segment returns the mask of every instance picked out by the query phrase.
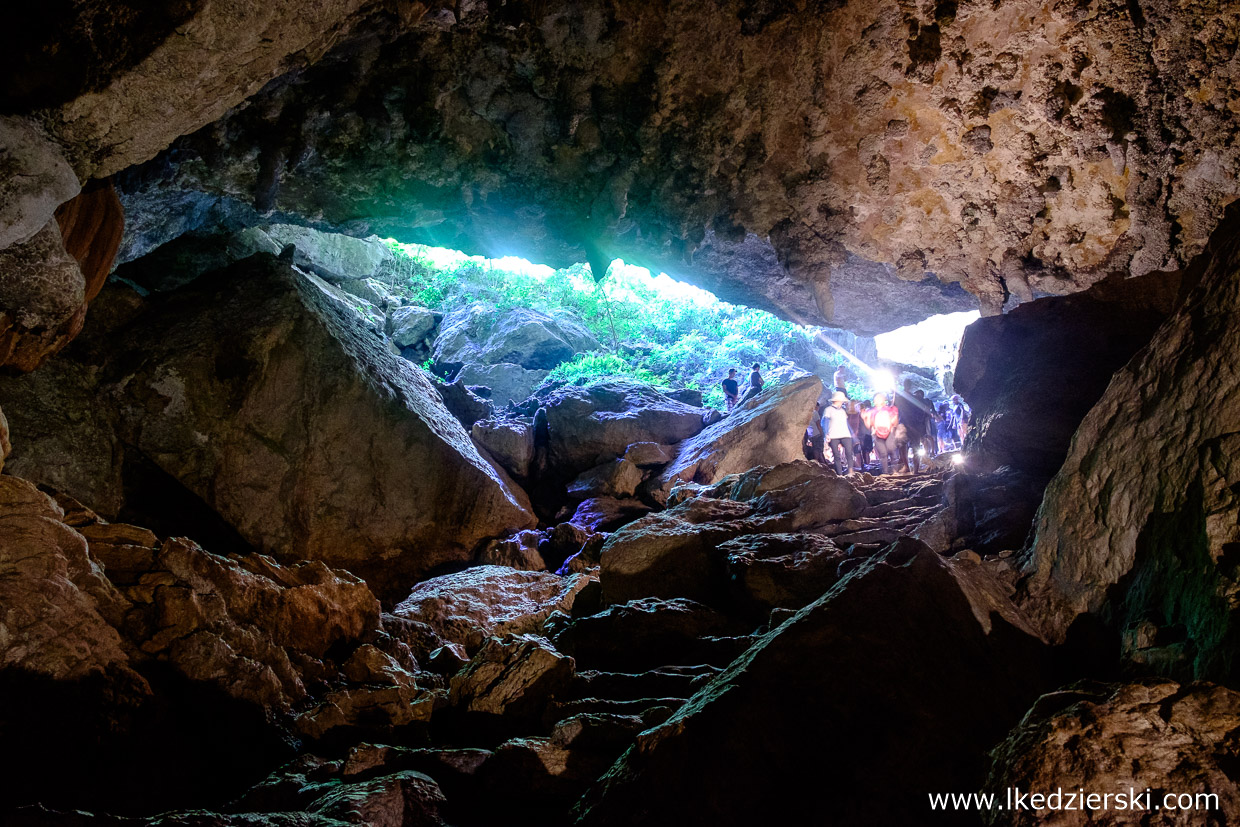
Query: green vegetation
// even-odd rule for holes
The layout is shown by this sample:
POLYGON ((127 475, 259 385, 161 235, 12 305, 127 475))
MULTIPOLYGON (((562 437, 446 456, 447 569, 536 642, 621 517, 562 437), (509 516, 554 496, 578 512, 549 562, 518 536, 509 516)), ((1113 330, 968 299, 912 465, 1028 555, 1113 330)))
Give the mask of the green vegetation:
MULTIPOLYGON (((707 404, 722 408, 723 396, 719 383, 731 367, 737 368, 742 387, 747 381, 749 364, 760 362, 767 368, 780 350, 811 355, 809 331, 762 311, 739 307, 698 295, 672 296, 658 289, 650 276, 638 268, 613 267, 600 284, 592 279, 588 265, 580 264, 562 270, 524 271, 498 267, 485 260, 461 256, 446 259, 430 248, 388 241, 398 263, 391 287, 420 304, 446 312, 480 301, 502 310, 520 306, 544 311, 569 310, 603 343, 608 352, 583 354, 556 368, 548 378, 582 384, 602 377, 629 377, 667 388, 702 389, 707 404)), ((830 373, 844 358, 832 353, 820 362, 819 372, 830 373)))

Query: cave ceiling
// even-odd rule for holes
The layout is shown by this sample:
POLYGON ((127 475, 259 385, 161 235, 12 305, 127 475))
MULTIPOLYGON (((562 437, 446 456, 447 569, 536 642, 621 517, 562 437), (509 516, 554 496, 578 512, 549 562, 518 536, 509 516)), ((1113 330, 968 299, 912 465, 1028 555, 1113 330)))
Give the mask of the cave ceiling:
MULTIPOLYGON (((130 227, 121 258, 133 257, 178 234, 280 218, 362 235, 371 233, 492 255, 514 254, 557 266, 622 257, 794 320, 876 333, 937 313, 977 308, 988 314, 1036 296, 1080 291, 1108 274, 1178 269, 1198 252, 1236 192, 1240 3, 1148 0, 936 2, 809 0, 798 2, 459 2, 449 5, 352 2, 182 4, 132 37, 136 53, 112 56, 107 83, 87 72, 56 87, 57 104, 34 111, 82 178, 116 174, 130 227)), ((30 91, 7 108, 29 111, 30 91)))

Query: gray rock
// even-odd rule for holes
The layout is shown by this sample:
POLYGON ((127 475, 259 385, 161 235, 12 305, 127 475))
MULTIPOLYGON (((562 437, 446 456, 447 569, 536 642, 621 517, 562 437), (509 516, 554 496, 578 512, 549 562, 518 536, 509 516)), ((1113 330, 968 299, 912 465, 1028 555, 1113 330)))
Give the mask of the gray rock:
POLYGON ((570 612, 575 596, 591 578, 579 575, 564 577, 544 572, 520 571, 502 566, 476 566, 460 572, 436 577, 418 584, 393 611, 396 616, 428 624, 444 641, 461 644, 469 652, 475 652, 485 639, 493 635, 535 633, 554 611, 570 612))
POLYGON ((559 318, 526 308, 513 308, 499 313, 483 304, 474 304, 449 313, 444 319, 435 347, 435 361, 446 366, 474 363, 495 365, 508 363, 519 365, 528 370, 548 370, 582 352, 596 350, 601 347, 596 339, 577 322, 562 313, 559 318))
POLYGON ((518 403, 526 400, 550 373, 546 370, 529 370, 518 364, 510 363, 493 364, 467 363, 459 371, 457 378, 469 386, 477 385, 489 387, 492 391, 492 398, 499 407, 512 402, 518 403))
POLYGON ((775 465, 801 458, 804 431, 814 412, 814 406, 822 388, 822 381, 814 376, 802 376, 789 383, 766 390, 737 408, 725 419, 707 428, 681 445, 676 459, 663 473, 661 478, 668 489, 676 481, 712 483, 729 474, 742 472, 759 465, 775 465))
POLYGON ((634 464, 622 458, 595 467, 581 473, 569 484, 567 489, 569 496, 582 499, 601 497, 626 498, 633 496, 643 479, 642 471, 634 464))
POLYGON ((395 259, 384 243, 373 237, 362 239, 336 233, 327 233, 301 226, 276 224, 263 228, 262 232, 281 248, 291 243, 296 246, 294 263, 330 282, 371 279, 391 273, 395 259))
MULTIPOLYGON (((388 320, 388 332, 393 342, 402 348, 419 346, 434 333, 443 317, 442 313, 418 306, 406 306, 394 309, 390 312, 388 320)), ((467 384, 486 384, 467 381, 467 384)))
POLYGON ((472 425, 471 434, 474 440, 507 471, 517 477, 524 478, 529 476, 535 451, 533 427, 531 422, 520 419, 489 419, 478 420, 472 425))
POLYGON ((46 137, 32 121, 22 117, 2 116, 0 120, 0 205, 0 249, 27 242, 50 222, 57 207, 77 195, 80 189, 78 178, 56 145, 46 137))
POLYGON ((581 387, 565 387, 552 392, 544 403, 549 429, 549 459, 553 466, 576 473, 622 455, 630 444, 637 442, 673 443, 697 434, 702 429, 701 410, 671 399, 643 383, 626 380, 608 380, 581 387))
POLYGON ((660 467, 669 464, 675 456, 675 449, 652 442, 640 442, 629 445, 622 457, 640 468, 660 467))

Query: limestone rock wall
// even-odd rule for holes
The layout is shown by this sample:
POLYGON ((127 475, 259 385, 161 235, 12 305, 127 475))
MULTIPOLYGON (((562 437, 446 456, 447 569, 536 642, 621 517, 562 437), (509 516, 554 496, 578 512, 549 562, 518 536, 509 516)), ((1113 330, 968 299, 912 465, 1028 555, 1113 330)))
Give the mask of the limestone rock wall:
POLYGON ((468 4, 402 34, 398 28, 360 38, 284 79, 189 139, 131 185, 132 198, 152 193, 204 192, 324 221, 357 233, 375 232, 482 252, 509 252, 560 265, 587 258, 598 268, 616 255, 688 278, 730 299, 775 310, 788 318, 876 333, 935 313, 979 306, 987 313, 1034 296, 1077 291, 1109 273, 1175 270, 1200 251, 1237 185, 1233 93, 1240 8, 1229 2, 1052 4, 1026 0, 1001 4, 854 2, 632 4, 595 1, 583 4, 468 4))
POLYGON ((1062 469, 1049 486, 1036 522, 1036 537, 1026 563, 1022 602, 1051 638, 1061 642, 1082 613, 1100 614, 1122 638, 1122 655, 1146 668, 1176 676, 1235 680, 1237 628, 1234 619, 1240 581, 1237 566, 1240 467, 1235 423, 1240 411, 1240 235, 1221 231, 1202 280, 1180 309, 1157 332, 1148 346, 1113 377, 1104 395, 1080 425, 1062 469))

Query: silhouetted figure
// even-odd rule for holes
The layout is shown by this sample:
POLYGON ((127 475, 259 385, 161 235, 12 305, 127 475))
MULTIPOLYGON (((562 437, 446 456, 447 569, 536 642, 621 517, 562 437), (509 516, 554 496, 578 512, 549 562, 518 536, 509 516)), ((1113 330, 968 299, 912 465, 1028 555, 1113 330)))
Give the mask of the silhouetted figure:
POLYGON ((896 407, 888 404, 886 395, 879 393, 874 396, 874 406, 863 413, 863 417, 873 436, 875 450, 878 456, 881 474, 888 474, 891 470, 891 462, 895 457, 897 449, 895 430, 899 424, 899 412, 896 407))
POLYGON ((722 380, 721 384, 725 398, 728 413, 731 413, 739 402, 740 398, 739 385, 736 378, 737 370, 734 368, 730 368, 726 379, 722 380))
POLYGON ((764 381, 760 373, 760 363, 753 363, 750 379, 750 385, 743 397, 741 399, 739 404, 742 404, 757 395, 762 389, 764 385, 764 381))

